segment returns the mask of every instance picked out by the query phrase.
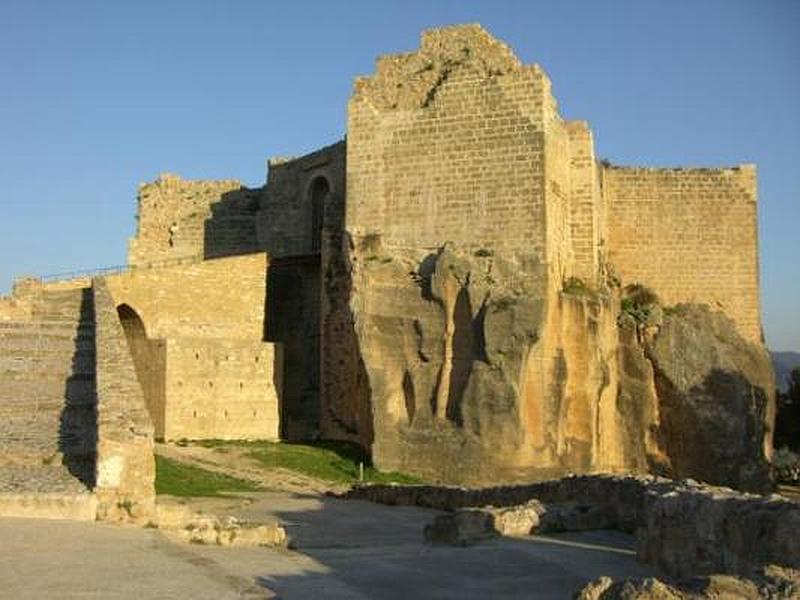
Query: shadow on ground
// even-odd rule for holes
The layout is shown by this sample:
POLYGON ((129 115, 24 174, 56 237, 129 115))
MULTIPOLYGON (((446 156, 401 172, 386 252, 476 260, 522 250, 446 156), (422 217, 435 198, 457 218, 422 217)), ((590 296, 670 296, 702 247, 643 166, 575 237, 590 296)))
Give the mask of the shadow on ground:
POLYGON ((389 507, 361 501, 280 493, 263 493, 256 501, 238 510, 240 518, 259 520, 275 518, 282 522, 292 540, 293 552, 264 555, 261 563, 252 565, 258 582, 282 598, 359 598, 382 599, 430 598, 438 599, 533 598, 568 598, 587 582, 600 576, 627 577, 652 575, 655 571, 635 560, 632 536, 614 531, 600 531, 514 539, 499 538, 466 548, 429 545, 423 540, 422 529, 439 512, 427 509, 402 506, 389 507))

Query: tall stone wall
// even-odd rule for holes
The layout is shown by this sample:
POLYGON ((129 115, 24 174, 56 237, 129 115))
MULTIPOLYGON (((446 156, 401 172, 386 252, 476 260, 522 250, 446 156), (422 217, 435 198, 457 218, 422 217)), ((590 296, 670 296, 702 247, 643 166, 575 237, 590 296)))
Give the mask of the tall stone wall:
POLYGON ((572 254, 572 274, 590 285, 597 285, 602 263, 601 242, 603 238, 602 203, 599 174, 591 129, 586 121, 566 121, 563 126, 569 139, 569 168, 570 238, 572 254))
POLYGON ((129 240, 128 263, 133 266, 188 257, 205 258, 241 254, 255 251, 257 247, 255 217, 260 191, 244 188, 239 181, 232 180, 210 181, 190 181, 173 174, 163 174, 154 182, 140 185, 138 192, 138 220, 136 236, 129 240))
POLYGON ((625 283, 640 282, 654 289, 667 305, 685 302, 705 303, 722 310, 734 320, 741 333, 750 340, 761 341, 758 263, 756 170, 752 164, 723 169, 658 169, 627 167, 612 167, 603 169, 603 192, 607 213, 608 258, 625 283))
POLYGON ((425 31, 418 52, 380 57, 374 76, 357 79, 348 110, 347 186, 346 228, 355 238, 379 233, 385 245, 435 249, 447 240, 472 249, 503 247, 545 257, 544 209, 544 139, 546 123, 552 117, 554 102, 549 93, 549 79, 538 66, 523 66, 507 46, 476 25, 425 31))

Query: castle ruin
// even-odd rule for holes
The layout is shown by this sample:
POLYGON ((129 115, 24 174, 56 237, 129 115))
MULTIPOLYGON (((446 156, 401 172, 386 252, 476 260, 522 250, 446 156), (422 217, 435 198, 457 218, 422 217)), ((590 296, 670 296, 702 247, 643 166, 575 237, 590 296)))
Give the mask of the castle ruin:
MULTIPOLYGON (((73 418, 76 430, 95 430, 91 448, 74 451, 97 459, 90 486, 120 486, 148 469, 121 450, 110 464, 100 449, 105 425, 135 417, 144 439, 332 439, 353 441, 368 450, 378 468, 411 472, 434 479, 472 483, 515 480, 569 472, 651 471, 755 488, 764 486, 771 444, 772 388, 762 342, 759 301, 756 170, 752 164, 717 169, 624 167, 598 160, 589 124, 561 117, 548 75, 537 65, 523 65, 510 49, 476 24, 425 31, 418 51, 379 57, 374 74, 356 79, 349 105, 346 139, 301 157, 270 159, 265 186, 251 190, 234 181, 190 181, 168 174, 138 189, 138 230, 129 243, 128 269, 91 279, 18 282, 13 296, 0 302, 0 316, 6 321, 4 353, 34 371, 52 363, 24 361, 26 344, 49 333, 47 310, 92 308, 81 326, 91 351, 85 370, 84 404, 96 407, 97 426, 73 418), (624 291, 630 283, 653 289, 668 314, 640 322, 626 317, 624 291), (717 402, 713 409, 687 413, 686 399, 699 395, 717 402), (708 344, 727 344, 724 351, 688 352, 698 339, 708 344), (12 323, 20 345, 15 347, 7 334, 12 323), (97 340, 100 321, 111 334, 97 340), (719 439, 739 440, 718 449, 719 439), (129 384, 115 391, 114 378, 129 384)), ((3 451, 8 457, 25 454, 27 413, 8 420, 3 451)))

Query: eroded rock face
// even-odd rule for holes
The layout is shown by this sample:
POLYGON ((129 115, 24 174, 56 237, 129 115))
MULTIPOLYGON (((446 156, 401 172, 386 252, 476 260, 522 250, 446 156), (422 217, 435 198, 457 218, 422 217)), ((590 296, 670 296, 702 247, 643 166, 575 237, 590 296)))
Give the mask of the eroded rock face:
POLYGON ((490 256, 472 256, 456 252, 450 245, 433 254, 423 252, 385 253, 369 239, 361 243, 354 261, 354 296, 352 303, 357 335, 372 394, 375 435, 372 460, 383 469, 411 471, 436 479, 476 481, 487 478, 493 468, 515 463, 514 457, 524 448, 525 435, 520 400, 521 376, 525 359, 537 339, 544 306, 537 288, 543 280, 539 265, 531 259, 504 260, 490 256))
POLYGON ((359 397, 371 426, 363 441, 380 469, 410 472, 434 481, 471 484, 513 482, 559 476, 572 472, 645 472, 762 492, 771 488, 768 460, 774 411, 772 372, 765 350, 739 336, 730 319, 703 306, 682 305, 643 323, 621 311, 618 287, 574 293, 553 289, 552 273, 531 256, 498 254, 488 251, 468 252, 448 244, 436 251, 384 248, 378 235, 354 239, 350 251, 352 346, 358 349, 359 381, 334 396, 344 409, 329 401, 327 410, 342 423, 352 411, 346 401, 359 397))
POLYGON ((669 462, 667 476, 689 477, 714 484, 761 492, 772 489, 768 463, 771 452, 771 425, 774 421, 774 374, 765 349, 742 338, 729 318, 702 305, 680 305, 667 313, 658 331, 645 342, 645 354, 652 365, 659 412, 659 442, 669 462))

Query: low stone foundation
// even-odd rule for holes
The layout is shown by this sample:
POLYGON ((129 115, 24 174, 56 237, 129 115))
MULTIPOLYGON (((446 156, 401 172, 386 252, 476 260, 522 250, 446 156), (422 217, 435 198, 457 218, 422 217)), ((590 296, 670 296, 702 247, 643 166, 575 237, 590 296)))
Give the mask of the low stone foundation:
POLYGON ((207 545, 232 546, 271 546, 285 547, 289 542, 284 528, 277 523, 253 523, 241 521, 231 516, 223 517, 195 512, 183 505, 162 502, 156 505, 156 521, 150 524, 156 526, 169 537, 184 542, 207 545))
POLYGON ((96 516, 98 501, 97 496, 88 492, 81 494, 36 493, 16 494, 1 494, 0 499, 0 517, 47 519, 64 519, 80 521, 94 521, 96 516))
MULTIPOLYGON (((670 576, 679 577, 717 573, 748 573, 760 565, 773 564, 800 569, 800 504, 778 495, 764 496, 741 493, 729 489, 702 485, 690 480, 677 481, 650 476, 625 476, 594 475, 570 477, 526 485, 471 489, 454 487, 374 485, 358 487, 347 493, 346 497, 393 505, 413 505, 451 511, 467 507, 505 507, 521 505, 535 499, 545 504, 575 504, 587 507, 586 513, 600 514, 595 529, 612 528, 635 533, 637 538, 637 558, 654 565, 670 576)), ((590 523, 584 523, 582 529, 592 528, 590 523)))

